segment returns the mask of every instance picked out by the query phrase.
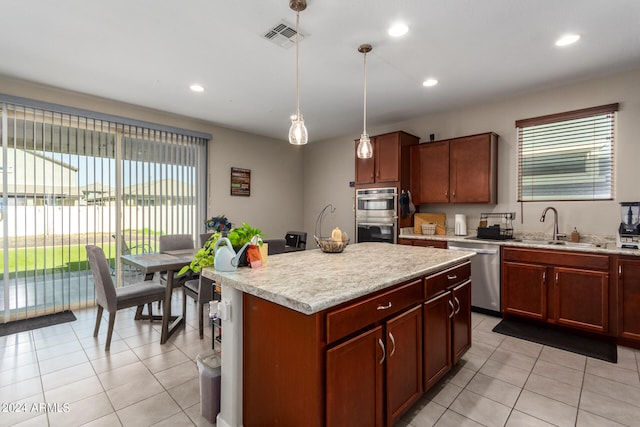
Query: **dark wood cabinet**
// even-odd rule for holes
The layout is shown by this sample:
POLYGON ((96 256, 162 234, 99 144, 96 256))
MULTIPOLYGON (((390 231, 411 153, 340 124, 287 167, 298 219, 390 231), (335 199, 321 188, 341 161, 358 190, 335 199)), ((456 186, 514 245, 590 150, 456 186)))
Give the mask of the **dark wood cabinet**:
POLYGON ((617 261, 617 279, 618 301, 618 337, 624 340, 624 343, 640 348, 640 259, 637 257, 630 258, 622 257, 617 261))
MULTIPOLYGON (((373 150, 373 157, 369 159, 359 159, 356 154, 355 161, 355 182, 357 186, 366 186, 369 184, 383 184, 396 187, 401 186, 400 182, 404 181, 403 176, 403 172, 405 174, 407 183, 409 174, 409 154, 406 150, 409 146, 418 144, 420 138, 401 131, 370 137, 373 150)), ((360 140, 355 140, 355 151, 360 140)))
MULTIPOLYGON (((423 391, 422 384, 422 307, 418 305, 413 308, 390 320, 386 324, 386 339, 385 346, 387 355, 386 360, 386 402, 387 426, 393 426, 403 413, 421 397, 423 391)), ((369 425, 357 422, 350 425, 369 425)))
POLYGON ((398 238, 398 244, 426 247, 433 248, 448 249, 448 244, 446 240, 436 240, 424 239, 402 238, 398 238))
POLYGON ((610 299, 611 288, 609 284, 609 257, 605 255, 558 251, 551 251, 515 248, 503 248, 502 282, 503 296, 503 314, 521 316, 582 330, 604 334, 609 333, 610 299))
POLYGON ((411 180, 412 201, 417 205, 427 203, 449 203, 449 184, 450 180, 449 161, 449 149, 450 145, 448 140, 438 142, 424 143, 410 148, 411 180))
POLYGON ((426 391, 434 385, 458 362, 460 358, 471 346, 471 293, 470 268, 469 263, 427 279, 425 290, 426 294, 429 298, 423 305, 423 366, 424 390, 426 391), (453 280, 455 285, 446 285, 453 280))
POLYGON ((414 204, 437 203, 480 203, 493 204, 497 203, 497 146, 498 136, 494 132, 421 144, 410 148, 411 187, 414 204))
POLYGON ((385 351, 383 344, 383 336, 382 327, 378 326, 328 350, 326 356, 326 410, 327 426, 341 426, 350 427, 356 425, 382 426, 384 422, 383 415, 383 380, 385 351))
POLYGON ((531 264, 504 261, 502 267, 502 309, 503 313, 532 318, 538 320, 546 320, 547 316, 546 266, 531 264))

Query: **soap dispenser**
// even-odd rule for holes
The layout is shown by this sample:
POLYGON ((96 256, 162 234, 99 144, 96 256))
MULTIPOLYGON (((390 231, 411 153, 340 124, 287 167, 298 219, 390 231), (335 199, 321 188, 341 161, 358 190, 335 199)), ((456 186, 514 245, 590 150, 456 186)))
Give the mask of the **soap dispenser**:
POLYGON ((571 234, 571 241, 575 243, 578 243, 580 240, 580 235, 575 226, 574 229, 571 234))

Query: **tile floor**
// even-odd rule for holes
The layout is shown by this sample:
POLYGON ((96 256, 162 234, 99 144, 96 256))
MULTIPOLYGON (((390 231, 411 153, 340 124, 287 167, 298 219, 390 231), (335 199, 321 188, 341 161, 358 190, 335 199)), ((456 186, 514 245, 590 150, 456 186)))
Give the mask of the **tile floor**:
MULTIPOLYGON (((104 321, 98 339, 92 337, 95 309, 75 312, 78 321, 0 338, 0 426, 211 426, 200 414, 199 377, 195 359, 199 353, 210 350, 211 332, 207 327, 204 341, 198 338, 194 304, 188 304, 187 327, 174 334, 166 344, 160 345, 159 323, 133 321, 133 310, 119 311, 110 353, 103 352, 106 325, 104 321), (39 405, 46 402, 52 410, 48 412, 39 405), (9 403, 25 405, 9 408, 9 403)), ((398 423, 400 427, 451 426, 640 426, 640 351, 619 346, 619 364, 612 364, 497 334, 490 331, 500 319, 473 313, 473 345, 453 372, 425 395, 398 423)), ((181 292, 174 299, 174 311, 181 307, 181 292)))

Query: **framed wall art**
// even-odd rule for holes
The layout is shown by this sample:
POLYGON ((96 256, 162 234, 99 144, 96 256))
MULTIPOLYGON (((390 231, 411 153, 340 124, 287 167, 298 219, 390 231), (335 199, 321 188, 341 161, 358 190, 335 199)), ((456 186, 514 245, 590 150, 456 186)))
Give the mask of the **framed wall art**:
POLYGON ((246 169, 231 167, 231 177, 230 196, 243 196, 250 197, 251 169, 246 169))

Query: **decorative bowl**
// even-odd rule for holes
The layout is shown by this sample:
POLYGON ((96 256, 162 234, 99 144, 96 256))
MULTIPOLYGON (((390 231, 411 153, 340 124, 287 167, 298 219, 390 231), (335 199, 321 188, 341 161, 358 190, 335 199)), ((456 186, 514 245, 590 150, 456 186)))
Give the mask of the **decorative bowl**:
POLYGON ((328 253, 338 253, 342 252, 349 242, 349 239, 342 241, 337 241, 329 237, 318 237, 314 235, 314 240, 315 238, 317 244, 323 252, 328 253))

